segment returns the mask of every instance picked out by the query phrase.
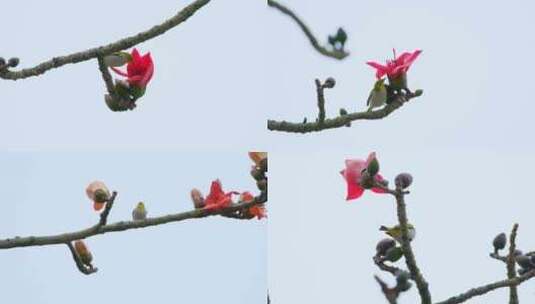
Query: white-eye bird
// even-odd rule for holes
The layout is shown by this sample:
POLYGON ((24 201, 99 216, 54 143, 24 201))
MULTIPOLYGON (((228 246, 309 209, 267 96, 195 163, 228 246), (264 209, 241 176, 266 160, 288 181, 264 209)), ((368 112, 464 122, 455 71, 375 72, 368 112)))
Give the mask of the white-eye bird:
MULTIPOLYGON (((400 224, 393 227, 380 226, 379 230, 384 231, 388 235, 400 243, 401 243, 401 234, 402 236, 400 224)), ((408 223, 407 225, 409 241, 411 241, 415 238, 416 234, 416 230, 412 224, 408 223)))
POLYGON ((387 90, 385 84, 384 85, 385 78, 380 78, 382 79, 377 80, 374 85, 367 100, 368 112, 371 111, 375 108, 382 107, 385 103, 386 105, 387 97, 387 90))
POLYGON ((147 211, 143 202, 139 202, 132 212, 132 218, 134 221, 147 219, 146 218, 147 216, 147 211))

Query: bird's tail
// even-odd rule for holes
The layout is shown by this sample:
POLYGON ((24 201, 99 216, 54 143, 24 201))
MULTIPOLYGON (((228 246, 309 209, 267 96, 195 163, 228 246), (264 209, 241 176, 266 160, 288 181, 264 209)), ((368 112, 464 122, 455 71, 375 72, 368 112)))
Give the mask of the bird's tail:
POLYGON ((388 231, 389 230, 386 226, 382 225, 381 225, 379 229, 381 231, 388 231))

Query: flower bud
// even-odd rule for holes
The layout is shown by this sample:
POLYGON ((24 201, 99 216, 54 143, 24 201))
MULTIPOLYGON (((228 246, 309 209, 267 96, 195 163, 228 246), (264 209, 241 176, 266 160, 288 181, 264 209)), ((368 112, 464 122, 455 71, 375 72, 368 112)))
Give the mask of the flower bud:
POLYGON ((415 97, 419 97, 419 96, 423 95, 423 91, 422 89, 418 89, 414 91, 414 95, 415 97))
POLYGON ((100 181, 95 181, 91 183, 90 183, 86 189, 86 193, 88 197, 94 204, 94 209, 97 211, 103 208, 105 204, 110 197, 110 193, 108 189, 104 183, 100 181))
POLYGON ((514 254, 513 254, 515 257, 523 254, 521 250, 515 249, 514 254))
POLYGON ((389 261, 394 262, 398 261, 403 255, 403 251, 402 251, 401 247, 393 247, 389 249, 388 249, 385 255, 385 260, 389 261))
POLYGON ((205 202, 204 198, 202 194, 198 189, 194 188, 195 189, 192 189, 190 193, 193 204, 195 209, 201 209, 205 206, 205 202))
POLYGON ((534 264, 532 264, 531 259, 530 257, 523 255, 518 255, 520 256, 516 256, 515 259, 518 265, 523 268, 526 269, 530 269, 534 267, 534 264))
POLYGON ((505 248, 507 240, 506 234, 504 233, 500 233, 494 238, 493 242, 493 246, 496 252, 505 248))
POLYGON ((251 160, 258 166, 260 166, 260 162, 264 159, 266 159, 268 155, 267 152, 250 152, 248 153, 251 160))
POLYGON ((3 66, 7 65, 6 64, 6 60, 2 57, 0 57, 0 69, 4 67, 3 66))
POLYGON ((405 189, 409 187, 412 183, 413 182, 413 178, 411 174, 407 173, 402 173, 398 175, 397 175, 395 179, 395 184, 397 188, 401 189, 405 189))
POLYGON ((266 191, 267 190, 268 182, 267 184, 267 179, 264 179, 257 181, 257 185, 258 189, 262 191, 266 191))
POLYGON ((379 171, 379 163, 376 157, 373 157, 369 162, 367 167, 367 171, 372 177, 376 175, 379 171))
POLYGON ((91 263, 93 259, 91 252, 90 252, 85 244, 82 240, 76 240, 74 246, 75 250, 82 263, 87 266, 91 266, 91 263))
POLYGON ((396 245, 396 241, 390 238, 385 238, 377 243, 376 247, 376 251, 378 256, 384 256, 388 250, 396 245))
POLYGON ((344 108, 340 108, 339 112, 340 116, 343 116, 348 114, 348 111, 344 108))
POLYGON ((265 179, 265 175, 260 171, 258 167, 254 166, 253 166, 250 172, 252 177, 256 180, 258 181, 259 180, 265 179))
POLYGON ((407 283, 410 277, 410 274, 406 271, 402 270, 398 270, 395 274, 397 283, 398 285, 402 285, 407 283))
POLYGON ((333 88, 336 84, 336 82, 334 78, 330 77, 328 77, 325 81, 323 85, 324 88, 333 88))
POLYGON ((18 66, 19 62, 20 62, 19 58, 13 57, 8 60, 8 66, 10 67, 14 67, 18 66))

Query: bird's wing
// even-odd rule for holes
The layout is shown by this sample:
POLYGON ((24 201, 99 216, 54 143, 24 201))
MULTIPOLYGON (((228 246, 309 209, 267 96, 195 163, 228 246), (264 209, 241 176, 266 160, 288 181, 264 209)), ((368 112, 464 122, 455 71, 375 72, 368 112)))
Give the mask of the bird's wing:
POLYGON ((370 93, 368 98, 367 101, 366 105, 369 106, 370 103, 372 98, 373 93, 373 89, 370 93))

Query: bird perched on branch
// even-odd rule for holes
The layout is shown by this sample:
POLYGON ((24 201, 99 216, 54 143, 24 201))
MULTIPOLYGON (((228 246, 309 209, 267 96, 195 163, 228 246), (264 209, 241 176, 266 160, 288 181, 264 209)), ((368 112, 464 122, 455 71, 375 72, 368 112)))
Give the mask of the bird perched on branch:
MULTIPOLYGON (((381 231, 385 231, 386 234, 393 238, 400 243, 401 243, 402 236, 401 229, 400 225, 395 225, 397 226, 391 227, 382 226, 378 229, 381 231)), ((407 224, 408 234, 409 241, 411 241, 415 238, 416 234, 416 230, 412 224, 407 224)))
POLYGON ((147 211, 143 202, 139 202, 132 212, 132 218, 134 221, 138 220, 142 220, 146 219, 147 215, 147 211))
POLYGON ((373 87, 367 100, 368 112, 374 110, 372 109, 380 107, 386 104, 387 98, 387 89, 384 83, 385 79, 386 78, 381 78, 376 81, 373 87))

